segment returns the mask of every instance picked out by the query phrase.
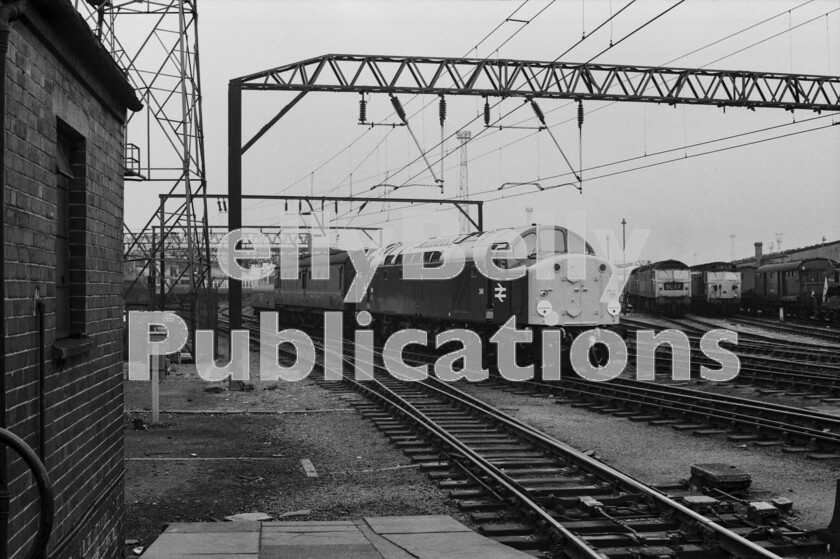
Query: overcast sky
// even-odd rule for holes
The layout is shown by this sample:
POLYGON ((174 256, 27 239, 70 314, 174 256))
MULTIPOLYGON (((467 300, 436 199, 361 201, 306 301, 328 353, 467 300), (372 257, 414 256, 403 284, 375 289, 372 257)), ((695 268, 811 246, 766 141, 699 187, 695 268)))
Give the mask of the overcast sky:
MULTIPOLYGON (((597 229, 611 229, 620 237, 622 218, 628 221, 628 237, 635 228, 651 230, 642 259, 678 258, 689 264, 728 259, 734 233, 736 258, 751 255, 754 241, 772 242, 781 233, 784 249, 840 239, 840 125, 705 155, 709 151, 840 123, 840 115, 765 109, 755 110, 586 101, 582 148, 584 193, 568 186, 539 192, 533 185, 497 191, 502 182, 539 182, 545 186, 567 181, 569 168, 546 132, 514 129, 483 131, 479 98, 448 98, 447 136, 463 127, 479 137, 468 145, 470 197, 485 201, 485 228, 524 225, 526 207, 555 210, 562 223, 566 210, 585 210, 589 237, 597 229), (633 157, 628 163, 603 166, 633 157)), ((211 193, 227 191, 227 82, 232 78, 328 53, 490 57, 551 61, 627 4, 629 0, 459 0, 345 0, 341 1, 201 0, 198 5, 208 182, 211 193), (530 22, 502 22, 519 7, 514 19, 530 22)), ((839 75, 840 56, 840 2, 820 0, 727 1, 688 0, 595 60, 602 63, 839 75), (768 19, 751 29, 692 54, 695 50, 768 19)), ((316 93, 307 96, 246 154, 243 161, 245 194, 347 195, 353 194, 382 195, 374 184, 434 183, 422 161, 412 163, 420 154, 405 128, 367 128, 357 125, 359 94, 316 93)), ((561 59, 566 62, 584 62, 677 2, 638 1, 561 59)), ((437 98, 402 96, 413 130, 433 163, 440 159, 437 98)), ((574 103, 541 99, 541 107, 563 151, 577 168, 581 151, 574 103)), ((294 96, 279 92, 244 93, 243 137, 249 138, 294 96)), ((130 182, 127 189, 127 222, 136 229, 155 210, 157 186, 130 182)), ((535 126, 534 113, 518 99, 507 99, 492 111, 494 118, 513 110, 502 125, 535 126)), ((245 223, 273 224, 281 220, 282 204, 246 203, 245 223)), ((457 196, 459 178, 457 142, 446 141, 445 198, 457 196)), ((373 95, 368 104, 369 120, 395 122, 387 95, 373 95)), ((353 225, 379 225, 397 212, 371 205, 351 221, 353 225)), ((440 198, 438 188, 405 186, 397 195, 440 198)), ((226 224, 227 217, 212 206, 211 224, 226 224)))

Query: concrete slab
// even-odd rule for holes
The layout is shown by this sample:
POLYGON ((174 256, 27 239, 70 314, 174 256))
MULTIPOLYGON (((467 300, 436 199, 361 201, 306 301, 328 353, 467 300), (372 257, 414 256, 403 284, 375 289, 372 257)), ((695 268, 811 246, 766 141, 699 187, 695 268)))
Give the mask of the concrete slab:
POLYGON ((390 534, 383 536, 419 559, 532 559, 532 556, 476 534, 468 530, 468 532, 436 533, 390 534))
POLYGON ((285 526, 293 527, 306 526, 355 526, 354 521, 278 521, 274 521, 272 522, 262 522, 262 528, 270 527, 285 526))
POLYGON ((180 523, 175 523, 169 524, 164 533, 220 533, 243 532, 259 532, 261 526, 259 522, 241 521, 237 522, 180 523))
POLYGON ((369 543, 362 533, 355 529, 351 532, 346 531, 320 532, 298 532, 264 531, 262 535, 262 546, 306 545, 315 546, 338 545, 336 546, 359 545, 364 545, 369 543))
POLYGON ((377 534, 362 520, 357 520, 357 527, 375 548, 378 553, 382 555, 382 559, 416 559, 415 557, 396 545, 389 541, 384 537, 377 534))
POLYGON ((259 550, 260 532, 229 532, 197 533, 164 533, 151 545, 143 557, 155 557, 170 558, 177 555, 196 556, 235 554, 257 554, 259 550))
POLYGON ((451 532, 471 532, 470 529, 448 516, 444 515, 427 515, 425 516, 381 517, 365 517, 364 520, 374 532, 381 535, 390 534, 442 533, 451 532))
POLYGON ((371 517, 354 521, 186 523, 173 524, 144 552, 143 559, 429 559, 527 559, 531 556, 474 533, 451 517, 442 515, 411 517, 371 517))
POLYGON ((317 532, 357 532, 358 530, 354 522, 350 521, 315 521, 311 522, 303 521, 291 522, 267 522, 262 524, 263 533, 276 532, 292 532, 296 533, 317 532))
POLYGON ((364 545, 347 545, 343 546, 327 545, 286 545, 278 546, 264 545, 258 559, 382 559, 381 555, 369 544, 364 545))
POLYGON ((329 532, 331 533, 350 532, 357 532, 357 528, 353 525, 325 526, 292 526, 277 525, 273 526, 263 526, 263 533, 272 533, 276 532, 293 533, 329 532))
POLYGON ((174 555, 167 552, 150 554, 148 550, 142 555, 142 559, 226 559, 260 559, 260 555, 256 554, 203 554, 199 555, 191 554, 178 554, 174 555))

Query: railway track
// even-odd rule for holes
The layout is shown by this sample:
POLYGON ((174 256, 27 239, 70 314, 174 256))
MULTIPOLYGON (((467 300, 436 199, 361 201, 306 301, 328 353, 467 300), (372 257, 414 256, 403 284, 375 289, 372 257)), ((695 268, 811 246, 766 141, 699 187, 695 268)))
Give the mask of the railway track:
POLYGON ((348 385, 368 399, 356 407, 441 485, 463 510, 470 512, 481 533, 508 545, 531 551, 549 551, 556 557, 634 559, 644 557, 678 558, 772 557, 795 550, 823 548, 823 544, 784 521, 763 527, 744 521, 743 511, 734 511, 731 504, 713 499, 715 522, 692 509, 695 500, 684 490, 672 498, 464 393, 453 386, 434 379, 421 383, 403 383, 381 373, 375 380, 335 382, 330 387, 341 389, 348 385))
MULTIPOLYGON (((737 350, 739 354, 746 355, 765 356, 783 359, 788 362, 840 364, 840 346, 833 348, 817 342, 810 344, 806 342, 790 342, 755 333, 739 332, 737 350)), ((687 335, 695 346, 701 337, 710 330, 723 328, 720 324, 707 321, 694 317, 686 317, 678 319, 656 317, 657 322, 649 321, 642 318, 634 318, 622 317, 621 323, 632 330, 645 329, 663 329, 662 322, 672 324, 687 335)))
POLYGON ((791 333, 836 343, 840 344, 840 330, 827 325, 821 328, 813 325, 791 322, 780 323, 778 320, 767 319, 738 315, 727 319, 736 322, 782 332, 791 333))
POLYGON ((698 435, 726 434, 731 441, 750 442, 763 446, 784 446, 788 452, 803 452, 814 458, 840 457, 840 417, 804 409, 725 395, 708 393, 677 386, 618 378, 602 384, 575 378, 567 378, 558 382, 533 381, 513 384, 498 381, 500 386, 558 396, 561 403, 567 403, 601 413, 625 417, 632 421, 647 422, 653 425, 669 425, 678 430, 690 431, 698 435))
MULTIPOLYGON (((813 361, 803 361, 789 357, 786 351, 783 357, 762 355, 762 347, 743 342, 739 339, 739 344, 732 348, 738 353, 741 364, 738 376, 733 382, 740 384, 750 384, 780 393, 784 392, 796 396, 815 399, 840 397, 840 351, 828 350, 812 350, 813 361)), ((719 365, 699 350, 700 334, 688 334, 691 350, 690 370, 694 378, 698 378, 700 365, 715 368, 719 365)), ((656 363, 657 373, 665 376, 670 375, 672 356, 663 353, 661 357, 657 356, 656 363)), ((652 323, 636 320, 628 320, 623 322, 630 330, 656 327, 652 323)), ((629 353, 629 364, 634 364, 636 352, 634 339, 631 335, 627 342, 629 353)))
MULTIPOLYGON (((802 452, 815 459, 840 458, 840 416, 813 411, 802 408, 695 390, 676 385, 619 378, 606 382, 592 382, 567 373, 560 381, 530 381, 510 383, 496 373, 491 378, 499 388, 509 388, 527 394, 558 395, 560 403, 567 403, 601 413, 625 417, 633 421, 646 421, 654 425, 669 425, 678 430, 690 431, 698 435, 726 434, 730 441, 751 442, 760 446, 781 446, 787 452, 802 452)), ((830 401, 835 399, 818 395, 813 386, 813 377, 807 376, 794 380, 790 374, 782 381, 763 380, 760 371, 751 371, 745 376, 754 375, 753 383, 773 386, 802 387, 804 391, 796 394, 785 390, 777 391, 802 396, 815 396, 830 401)), ((413 352, 405 355, 415 363, 428 364, 436 358, 436 354, 425 352, 413 352)), ((836 391, 838 379, 834 378, 834 385, 836 391)))
MULTIPOLYGON (((745 502, 701 495, 687 486, 671 487, 667 493, 644 484, 603 463, 560 442, 448 384, 431 377, 424 382, 399 382, 377 365, 374 379, 357 381, 348 376, 337 382, 318 381, 327 388, 343 391, 350 389, 366 397, 356 405, 363 416, 370 420, 444 489, 460 508, 469 513, 481 533, 500 542, 535 554, 548 552, 552 557, 604 559, 671 558, 777 557, 796 551, 821 551, 825 544, 788 522, 782 515, 758 521, 745 502)), ((256 327, 246 321, 246 328, 256 327)))

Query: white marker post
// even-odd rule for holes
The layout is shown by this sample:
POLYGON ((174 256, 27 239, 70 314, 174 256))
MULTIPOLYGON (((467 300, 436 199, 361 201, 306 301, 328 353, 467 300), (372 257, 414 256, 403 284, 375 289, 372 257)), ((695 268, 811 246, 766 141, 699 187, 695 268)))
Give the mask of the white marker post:
POLYGON ((784 322, 785 321, 784 314, 784 308, 780 306, 779 309, 779 320, 780 322, 784 322))
POLYGON ((160 387, 159 373, 160 371, 162 359, 165 359, 165 356, 153 356, 150 366, 151 370, 150 380, 151 384, 151 425, 155 425, 159 424, 160 406, 159 407, 160 387))

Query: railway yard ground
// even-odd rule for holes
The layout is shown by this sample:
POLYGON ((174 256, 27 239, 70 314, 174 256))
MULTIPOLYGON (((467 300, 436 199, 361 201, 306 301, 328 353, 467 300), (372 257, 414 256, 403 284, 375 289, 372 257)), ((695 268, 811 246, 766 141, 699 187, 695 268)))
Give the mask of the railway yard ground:
POLYGON ((149 383, 126 383, 126 454, 127 556, 134 556, 133 549, 147 546, 160 534, 165 524, 173 522, 219 522, 234 514, 262 512, 275 519, 300 520, 336 520, 376 516, 447 514, 469 524, 469 517, 459 512, 440 490, 348 403, 348 399, 318 387, 313 381, 264 383, 252 374, 253 391, 228 391, 225 383, 207 383, 195 376, 195 365, 179 364, 161 385, 161 426, 149 427, 149 412, 137 411, 149 407, 149 383), (307 477, 300 460, 310 460, 318 477, 307 477))
MULTIPOLYGON (((462 482, 431 474, 412 450, 408 436, 394 431, 360 393, 320 382, 322 374, 318 369, 302 382, 261 382, 257 351, 252 348, 251 379, 244 389, 229 390, 227 382, 209 384, 198 377, 192 364, 176 364, 161 385, 161 426, 149 426, 149 383, 126 383, 126 557, 148 547, 169 523, 190 522, 218 523, 235 514, 259 512, 280 521, 344 521, 374 516, 447 515, 480 532, 484 530, 473 511, 454 495, 462 482), (317 477, 306 475, 310 464, 317 477)), ((730 441, 728 429, 678 429, 673 420, 656 426, 610 407, 522 386, 458 382, 457 388, 518 420, 642 482, 672 491, 691 476, 693 465, 715 463, 731 465, 750 475, 752 482, 744 501, 791 500, 794 506, 785 519, 805 531, 827 527, 834 509, 834 491, 840 472, 840 456, 831 451, 811 454, 789 441, 763 446, 750 439, 730 441)), ((673 382, 658 378, 666 385, 794 407, 840 418, 840 404, 830 397, 815 398, 794 390, 764 390, 749 383, 673 382)), ((777 335, 787 343, 809 343, 815 340, 786 333, 777 335)), ((665 328, 669 321, 641 316, 634 316, 665 328)), ((825 557, 831 555, 803 553, 798 557, 825 557)))

